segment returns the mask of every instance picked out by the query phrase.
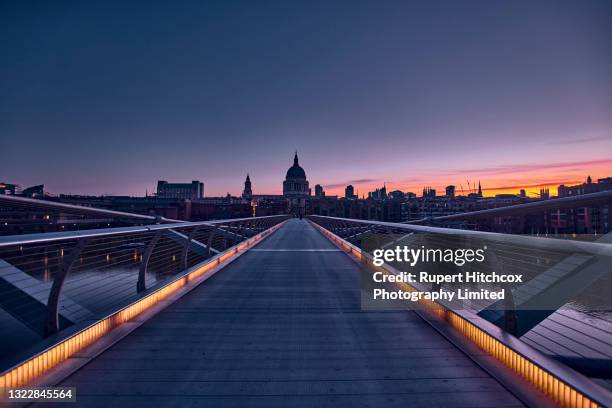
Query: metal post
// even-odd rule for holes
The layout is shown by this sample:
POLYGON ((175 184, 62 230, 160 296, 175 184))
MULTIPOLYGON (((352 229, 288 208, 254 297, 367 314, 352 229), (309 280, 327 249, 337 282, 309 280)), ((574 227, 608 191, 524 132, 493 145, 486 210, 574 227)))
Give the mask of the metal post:
POLYGON ((70 253, 64 260, 60 269, 54 280, 50 290, 47 305, 47 313, 43 333, 45 337, 47 337, 59 331, 59 314, 58 310, 61 291, 66 278, 70 272, 85 246, 87 245, 88 239, 80 239, 70 253))
MULTIPOLYGON (((511 288, 508 288, 505 293, 503 316, 503 330, 513 335, 516 335, 518 328, 518 316, 516 312, 516 306, 511 288)), ((499 265, 499 270, 500 274, 505 275, 504 264, 489 243, 489 254, 494 264, 499 265)))
POLYGON ((210 258, 211 256, 211 251, 213 239, 217 230, 217 227, 213 227, 208 240, 207 248, 208 253, 207 257, 210 258))
POLYGON ((190 232, 184 246, 182 256, 183 263, 185 270, 187 267, 187 257, 189 248, 195 234, 200 230, 201 226, 197 226, 190 232))
POLYGON ((512 335, 516 335, 518 331, 518 316, 515 309, 516 307, 513 296, 512 289, 509 288, 506 292, 504 312, 504 330, 512 335))
POLYGON ((146 275, 148 264, 154 248, 156 244, 161 236, 161 230, 158 230, 148 244, 145 251, 142 262, 140 266, 137 284, 137 293, 140 293, 146 290, 146 275))

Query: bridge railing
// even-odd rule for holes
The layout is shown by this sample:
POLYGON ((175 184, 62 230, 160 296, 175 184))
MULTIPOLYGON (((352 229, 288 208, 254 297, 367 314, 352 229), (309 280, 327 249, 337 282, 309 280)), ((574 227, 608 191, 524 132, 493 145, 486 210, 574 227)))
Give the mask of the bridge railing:
MULTIPOLYGON (((477 242, 486 243, 493 252, 498 268, 514 268, 528 272, 530 260, 548 269, 560 260, 567 259, 567 254, 577 254, 584 257, 595 257, 599 259, 599 265, 591 259, 589 265, 599 267, 595 270, 603 270, 609 277, 612 248, 610 244, 542 238, 414 225, 318 216, 308 216, 309 220, 325 235, 367 267, 393 274, 401 272, 392 264, 385 263, 382 267, 374 267, 372 250, 382 248, 391 248, 396 245, 426 245, 449 246, 477 242)), ((416 311, 433 324, 442 324, 450 327, 528 381, 562 406, 581 407, 611 406, 612 402, 609 392, 588 378, 540 352, 509 333, 505 326, 509 320, 507 314, 497 326, 477 313, 484 305, 479 305, 458 309, 450 307, 442 302, 422 301, 416 311)), ((399 289, 409 291, 433 289, 398 282, 399 289)))
POLYGON ((128 320, 193 279, 244 250, 267 234, 285 220, 287 216, 271 216, 203 222, 186 222, 140 226, 6 236, 0 236, 0 308, 13 319, 3 319, 2 333, 13 333, 0 342, 22 337, 31 341, 18 341, 14 344, 3 344, 0 359, 5 367, 10 367, 0 378, 0 389, 4 380, 14 385, 23 384, 57 362, 48 356, 41 360, 34 358, 75 336, 79 336, 78 347, 72 345, 61 352, 67 355, 89 343, 120 321, 128 320), (29 365, 26 373, 17 369, 30 360, 42 365, 29 365), (106 326, 99 325, 106 320, 106 326), (27 335, 19 336, 20 331, 27 335))

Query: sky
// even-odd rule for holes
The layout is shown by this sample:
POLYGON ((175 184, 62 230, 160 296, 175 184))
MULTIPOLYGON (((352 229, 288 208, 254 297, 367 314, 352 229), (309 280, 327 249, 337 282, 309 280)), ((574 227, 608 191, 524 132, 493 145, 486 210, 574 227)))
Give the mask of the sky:
POLYGON ((328 194, 342 194, 346 185, 352 183, 361 195, 386 183, 387 189, 420 192, 425 185, 440 189, 451 183, 466 191, 480 180, 486 195, 526 188, 530 193, 548 185, 554 194, 558 184, 574 184, 612 175, 612 2, 608 1, 323 1, 121 1, 30 2, 25 0, 0 2, 0 153, 0 180, 27 186, 43 183, 50 193, 142 195, 153 192, 158 179, 174 182, 204 181, 206 195, 240 194, 246 174, 250 173, 254 194, 281 194, 283 181, 296 149, 311 185, 322 184, 328 194))

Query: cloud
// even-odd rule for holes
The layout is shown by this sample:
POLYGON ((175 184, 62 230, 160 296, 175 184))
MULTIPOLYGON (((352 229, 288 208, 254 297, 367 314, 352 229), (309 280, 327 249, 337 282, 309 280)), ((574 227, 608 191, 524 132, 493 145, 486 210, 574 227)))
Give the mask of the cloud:
MULTIPOLYGON (((567 185, 574 185, 582 182, 579 180, 561 180, 559 181, 555 180, 553 181, 543 182, 531 184, 504 185, 500 186, 489 186, 481 188, 485 191, 502 190, 508 190, 527 189, 541 187, 557 186, 562 184, 567 185)), ((468 189, 464 191, 469 191, 468 189)))
POLYGON ((350 184, 362 184, 367 183, 382 182, 382 179, 377 179, 364 178, 360 179, 355 179, 337 183, 331 184, 325 184, 324 187, 330 189, 345 187, 350 184))
POLYGON ((543 170, 569 168, 577 166, 589 166, 605 164, 612 164, 612 159, 599 159, 601 160, 596 160, 572 162, 554 163, 505 165, 467 169, 458 169, 452 170, 447 174, 451 175, 464 174, 493 175, 519 173, 536 170, 543 170))
POLYGON ((557 144, 561 145, 576 144, 592 142, 610 140, 612 140, 612 136, 608 135, 606 136, 601 136, 584 138, 580 138, 564 140, 553 142, 550 144, 557 144))
POLYGON ((402 184, 419 182, 426 181, 422 178, 408 178, 410 179, 405 179, 397 181, 396 184, 402 184))

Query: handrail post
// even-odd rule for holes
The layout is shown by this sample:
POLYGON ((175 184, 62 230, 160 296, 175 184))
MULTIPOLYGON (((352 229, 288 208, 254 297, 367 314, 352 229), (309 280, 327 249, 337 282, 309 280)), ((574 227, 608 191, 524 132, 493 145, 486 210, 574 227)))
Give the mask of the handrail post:
MULTIPOLYGON (((518 317, 516 311, 516 306, 513 295, 512 289, 508 288, 505 294, 503 314, 503 321, 499 323, 503 325, 503 330, 510 334, 515 335, 517 334, 518 326, 518 317)), ((489 251, 489 255, 494 265, 499 265, 499 272, 503 275, 505 275, 505 267, 504 263, 492 247, 489 251)))
MULTIPOLYGON (((504 305, 504 311, 503 328, 506 332, 516 336, 518 329, 518 316, 516 312, 516 305, 513 294, 512 289, 508 288, 505 294, 504 305)), ((493 260, 495 264, 499 265, 499 272, 503 275, 505 275, 505 267, 504 263, 495 251, 489 251, 492 255, 493 260)))
POLYGON ((66 278, 70 272, 83 249, 88 244, 88 239, 84 238, 77 241, 76 245, 71 251, 69 255, 64 261, 54 280, 50 291, 46 309, 47 311, 45 322, 43 330, 44 337, 47 337, 58 332, 60 328, 59 325, 59 302, 62 288, 66 278))
POLYGON ((508 289, 506 295, 504 313, 504 330, 509 333, 516 336, 518 331, 518 317, 515 309, 516 307, 513 296, 512 289, 508 289))
POLYGON ((208 252, 207 258, 210 258, 211 256, 211 250, 214 237, 218 227, 214 226, 211 231, 208 239, 207 248, 207 254, 208 252))
POLYGON ((137 284, 137 293, 140 293, 146 290, 146 275, 148 264, 154 248, 156 244, 161 236, 161 230, 158 230, 148 244, 145 251, 142 262, 140 266, 137 284))
POLYGON ((200 230, 201 226, 197 226, 190 232, 188 237, 185 242, 185 244, 183 250, 182 257, 183 265, 186 270, 187 266, 187 259, 188 251, 194 236, 200 230))

